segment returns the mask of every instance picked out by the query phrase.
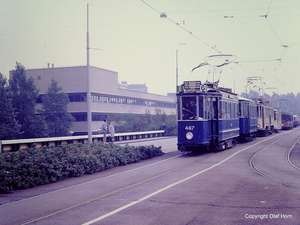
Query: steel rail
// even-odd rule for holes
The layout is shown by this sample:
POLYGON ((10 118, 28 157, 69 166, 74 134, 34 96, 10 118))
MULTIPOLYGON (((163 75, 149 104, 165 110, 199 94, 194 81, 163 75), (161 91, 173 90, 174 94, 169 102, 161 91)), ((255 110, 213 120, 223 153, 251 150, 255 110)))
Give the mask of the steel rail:
MULTIPOLYGON (((274 144, 278 144, 279 140, 283 138, 281 138, 278 140, 274 143, 274 142, 268 145, 255 153, 251 158, 249 162, 251 168, 260 175, 264 177, 274 181, 281 184, 298 189, 300 189, 300 185, 295 184, 284 180, 280 179, 268 174, 267 173, 260 170, 255 166, 255 160, 260 153, 270 146, 274 144)), ((289 156, 289 151, 290 153, 298 141, 300 139, 298 139, 290 149, 289 149, 287 154, 286 155, 286 161, 288 162, 287 156, 289 156)), ((291 163, 287 163, 292 166, 294 164, 291 163)), ((298 170, 300 170, 298 167, 294 166, 296 167, 293 166, 294 168, 298 168, 298 170)))

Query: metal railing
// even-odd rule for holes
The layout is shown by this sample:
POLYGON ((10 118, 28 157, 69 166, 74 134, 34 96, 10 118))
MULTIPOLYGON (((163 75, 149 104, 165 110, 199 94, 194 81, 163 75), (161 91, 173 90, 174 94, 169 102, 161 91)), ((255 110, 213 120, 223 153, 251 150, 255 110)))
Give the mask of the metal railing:
MULTIPOLYGON (((78 143, 88 143, 88 135, 84 135, 80 136, 76 136, 54 137, 44 138, 26 139, 6 140, 0 141, 0 152, 11 151, 15 151, 33 146, 37 147, 50 146, 58 146, 63 144, 78 143)), ((164 130, 156 130, 152 131, 135 132, 121 133, 116 133, 114 136, 114 141, 132 140, 139 139, 157 137, 162 137, 164 134, 164 130)), ((93 142, 103 141, 104 134, 98 134, 96 135, 92 135, 93 142)), ((109 141, 110 139, 110 134, 105 135, 109 141)))

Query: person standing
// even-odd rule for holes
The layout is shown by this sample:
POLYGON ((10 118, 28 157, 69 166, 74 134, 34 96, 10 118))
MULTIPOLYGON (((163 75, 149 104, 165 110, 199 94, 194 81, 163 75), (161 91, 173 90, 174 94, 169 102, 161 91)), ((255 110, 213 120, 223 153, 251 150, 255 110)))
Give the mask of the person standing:
POLYGON ((196 111, 196 107, 195 102, 194 100, 190 100, 189 105, 187 109, 187 110, 189 114, 188 120, 189 119, 191 120, 196 119, 196 114, 197 116, 196 111))
POLYGON ((161 125, 161 130, 164 130, 164 132, 163 136, 167 136, 166 133, 166 124, 164 122, 162 126, 161 125))
POLYGON ((113 142, 114 141, 115 127, 114 129, 115 123, 113 122, 111 122, 108 128, 110 135, 110 141, 113 142))
POLYGON ((103 135, 103 142, 106 142, 106 138, 107 128, 107 123, 105 118, 102 124, 101 131, 103 135))

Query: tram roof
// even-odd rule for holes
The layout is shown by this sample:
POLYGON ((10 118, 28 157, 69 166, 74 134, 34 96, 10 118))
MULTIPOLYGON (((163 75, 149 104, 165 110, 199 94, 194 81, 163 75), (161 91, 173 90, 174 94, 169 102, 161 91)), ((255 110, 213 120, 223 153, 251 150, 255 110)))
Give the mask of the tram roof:
POLYGON ((239 96, 238 95, 238 99, 244 101, 245 101, 256 102, 251 99, 246 98, 239 96))
POLYGON ((224 94, 224 93, 237 96, 237 94, 233 92, 231 88, 220 87, 218 86, 218 82, 206 82, 202 84, 201 81, 184 81, 182 85, 178 86, 177 93, 178 94, 210 94, 215 93, 224 94))

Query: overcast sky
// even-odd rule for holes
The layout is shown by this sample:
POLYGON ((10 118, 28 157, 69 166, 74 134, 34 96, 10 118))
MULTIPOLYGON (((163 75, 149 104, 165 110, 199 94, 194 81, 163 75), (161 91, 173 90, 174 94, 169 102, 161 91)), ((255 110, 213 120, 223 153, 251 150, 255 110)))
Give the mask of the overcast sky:
POLYGON ((26 69, 46 68, 48 62, 56 67, 62 67, 86 65, 86 43, 87 3, 89 3, 90 46, 90 65, 118 72, 120 83, 123 79, 130 84, 145 83, 150 93, 163 94, 175 92, 176 78, 176 50, 178 50, 178 78, 180 84, 185 80, 217 81, 220 77, 220 86, 233 88, 238 93, 244 92, 248 77, 258 76, 263 78, 265 92, 276 91, 280 94, 292 92, 296 94, 300 91, 300 76, 299 72, 300 58, 300 0, 294 0, 208 0, 93 0, 88 1, 74 0, 0 0, 0 72, 7 76, 10 70, 14 69, 17 61, 24 65, 26 69), (192 68, 205 61, 208 55, 227 54, 233 55, 234 62, 222 67, 213 76, 213 68, 208 65, 198 68, 191 73, 192 68), (161 13, 165 13, 167 18, 161 18, 161 13))

